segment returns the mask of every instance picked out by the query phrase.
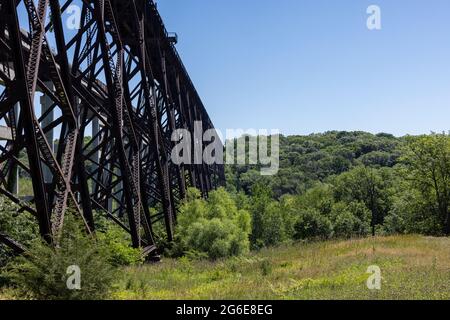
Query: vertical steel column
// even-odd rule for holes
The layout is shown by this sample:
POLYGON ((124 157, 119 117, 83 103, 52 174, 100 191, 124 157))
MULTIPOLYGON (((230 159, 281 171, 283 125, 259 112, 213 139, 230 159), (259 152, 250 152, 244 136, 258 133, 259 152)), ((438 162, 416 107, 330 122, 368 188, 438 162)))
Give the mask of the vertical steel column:
POLYGON ((37 216, 39 223, 40 233, 48 242, 52 242, 51 234, 50 211, 45 190, 45 186, 40 159, 37 135, 35 131, 34 114, 32 97, 30 95, 31 88, 27 86, 27 70, 25 61, 22 50, 20 27, 17 13, 15 0, 6 0, 4 3, 7 14, 5 18, 10 34, 11 42, 11 46, 14 53, 13 57, 15 75, 20 106, 21 111, 23 115, 25 136, 27 140, 27 145, 26 145, 33 187, 37 216))
POLYGON ((122 83, 123 75, 123 56, 124 54, 122 45, 113 13, 108 10, 112 10, 111 5, 108 0, 94 0, 94 12, 97 23, 99 34, 99 39, 104 67, 110 102, 112 117, 114 128, 113 133, 115 140, 117 153, 122 172, 124 172, 123 177, 126 204, 133 245, 135 247, 141 247, 140 222, 141 213, 140 192, 139 194, 140 184, 136 184, 133 174, 135 173, 137 162, 132 159, 132 163, 133 167, 131 168, 125 152, 124 129, 124 123, 127 116, 124 111, 124 100, 122 83), (114 61, 110 51, 112 45, 115 45, 117 49, 117 61, 114 61), (108 32, 112 34, 112 41, 115 43, 110 43, 107 37, 106 23, 105 18, 109 17, 108 26, 108 32))
MULTIPOLYGON (((20 170, 18 166, 13 164, 12 168, 12 172, 11 174, 12 178, 11 185, 11 189, 10 191, 17 196, 19 196, 20 192, 20 170)), ((20 106, 18 103, 14 105, 13 113, 14 111, 15 124, 17 128, 19 117, 20 106)))
MULTIPOLYGON (((99 170, 98 169, 98 165, 100 158, 100 151, 96 149, 98 148, 99 144, 100 137, 98 135, 100 131, 99 119, 95 116, 92 121, 92 139, 95 139, 92 143, 92 147, 95 151, 96 150, 92 156, 91 157, 93 161, 92 167, 93 171, 99 170)), ((96 183, 93 179, 92 184, 92 190, 96 190, 96 183)))
MULTIPOLYGON (((53 123, 54 119, 54 110, 49 111, 53 104, 53 102, 50 97, 44 93, 40 98, 41 110, 41 114, 47 114, 42 121, 41 125, 44 129, 53 123)), ((55 141, 54 136, 54 130, 50 128, 45 135, 46 139, 50 146, 51 152, 54 152, 54 146, 55 148, 54 141, 55 141)), ((46 184, 50 184, 53 179, 53 175, 49 167, 44 164, 43 169, 44 180, 46 184)), ((45 86, 52 90, 54 89, 52 81, 44 82, 45 86)))

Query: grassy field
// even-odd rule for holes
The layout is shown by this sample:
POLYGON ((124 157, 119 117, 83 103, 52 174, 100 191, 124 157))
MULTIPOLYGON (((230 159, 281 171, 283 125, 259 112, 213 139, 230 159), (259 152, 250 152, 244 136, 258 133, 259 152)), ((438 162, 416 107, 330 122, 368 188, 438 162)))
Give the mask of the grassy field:
POLYGON ((112 298, 117 299, 450 299, 450 239, 415 236, 396 236, 383 238, 293 245, 269 249, 244 257, 230 259, 218 262, 178 260, 165 259, 161 264, 125 269, 124 278, 116 286, 112 298), (365 284, 369 276, 366 272, 370 265, 380 266, 382 273, 382 290, 370 291, 365 284))
MULTIPOLYGON (((229 259, 217 262, 163 259, 162 263, 124 269, 111 294, 111 299, 280 299, 450 299, 450 239, 415 236, 397 236, 391 237, 346 241, 337 241, 308 244, 299 244, 267 249, 243 257, 229 259), (365 283, 370 275, 366 273, 368 267, 373 265, 380 266, 382 273, 382 290, 370 291, 365 283)), ((4 290, 0 295, 0 300, 17 298, 12 291, 4 290)))

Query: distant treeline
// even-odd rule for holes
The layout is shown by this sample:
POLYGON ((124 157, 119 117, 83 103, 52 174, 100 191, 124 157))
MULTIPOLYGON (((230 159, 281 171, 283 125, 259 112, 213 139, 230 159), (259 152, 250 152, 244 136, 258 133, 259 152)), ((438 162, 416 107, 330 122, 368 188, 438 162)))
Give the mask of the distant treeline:
MULTIPOLYGON (((274 218, 265 217, 267 211, 276 207, 280 208, 279 216, 288 216, 298 229, 287 226, 285 231, 296 234, 296 238, 324 237, 335 236, 344 237, 374 233, 420 233, 430 235, 448 235, 450 231, 449 211, 450 197, 450 137, 446 134, 434 134, 419 136, 408 136, 399 138, 383 133, 375 135, 364 132, 334 132, 301 136, 280 137, 280 170, 276 176, 260 176, 259 166, 227 166, 227 190, 233 194, 239 194, 243 197, 250 197, 251 206, 263 201, 258 210, 252 210, 254 229, 252 235, 255 242, 261 232, 256 222, 274 218)), ((277 242, 271 238, 263 239, 263 243, 277 242)))

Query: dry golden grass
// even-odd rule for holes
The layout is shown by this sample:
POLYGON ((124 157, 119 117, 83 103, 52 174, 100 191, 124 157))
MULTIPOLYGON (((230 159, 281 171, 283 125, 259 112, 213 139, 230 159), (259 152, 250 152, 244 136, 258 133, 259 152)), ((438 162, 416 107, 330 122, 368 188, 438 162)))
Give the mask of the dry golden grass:
POLYGON ((17 297, 12 290, 8 289, 0 289, 0 301, 9 300, 13 300, 17 299, 17 297))
POLYGON ((379 238, 290 245, 263 250, 245 257, 234 258, 216 262, 165 259, 162 263, 126 269, 123 277, 116 286, 113 298, 118 299, 450 299, 450 239, 415 236, 395 236, 379 238), (370 291, 365 284, 369 276, 366 272, 370 265, 378 265, 382 271, 382 290, 370 291))

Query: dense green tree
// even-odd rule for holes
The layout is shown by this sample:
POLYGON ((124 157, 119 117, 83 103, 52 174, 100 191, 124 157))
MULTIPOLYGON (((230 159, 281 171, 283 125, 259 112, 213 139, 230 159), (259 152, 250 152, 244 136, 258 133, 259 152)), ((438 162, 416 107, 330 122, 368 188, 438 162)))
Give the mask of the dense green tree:
POLYGON ((446 134, 432 134, 427 136, 413 137, 408 137, 406 147, 403 155, 401 159, 406 169, 405 174, 406 178, 411 182, 411 186, 417 190, 441 223, 442 229, 446 235, 450 235, 450 212, 449 208, 450 202, 450 136, 446 134))
POLYGON ((295 206, 298 210, 307 209, 311 208, 316 210, 322 214, 322 215, 329 216, 332 210, 333 205, 335 201, 333 191, 333 186, 330 184, 321 183, 317 183, 314 187, 308 190, 303 194, 300 195, 295 198, 295 206))
POLYGON ((267 186, 261 184, 257 184, 253 188, 250 206, 250 210, 252 214, 252 228, 251 241, 253 248, 260 248, 266 246, 271 246, 279 244, 292 239, 294 232, 294 225, 296 220, 295 213, 295 204, 293 198, 288 196, 283 197, 278 201, 273 200, 271 193, 271 189, 267 186))
POLYGON ((333 233, 333 227, 331 222, 329 218, 325 216, 315 209, 310 209, 308 210, 301 210, 298 214, 298 218, 296 223, 294 227, 295 231, 294 238, 299 240, 316 239, 323 240, 327 239, 331 237, 333 233))
POLYGON ((338 202, 333 205, 331 214, 331 218, 334 228, 334 236, 340 238, 346 238, 366 236, 369 233, 371 220, 370 216, 370 212, 362 202, 352 202, 349 204, 342 202, 338 202))
POLYGON ((255 184, 252 189, 252 205, 251 203, 252 222, 251 243, 257 247, 262 246, 264 241, 264 218, 266 210, 273 201, 272 197, 272 193, 270 189, 266 186, 262 184, 255 184))
POLYGON ((349 203, 356 201, 364 203, 371 213, 371 217, 372 235, 375 235, 376 226, 383 223, 384 217, 389 211, 389 203, 390 173, 388 169, 375 169, 363 166, 359 166, 334 178, 333 182, 334 186, 335 199, 338 201, 343 201, 349 203))

